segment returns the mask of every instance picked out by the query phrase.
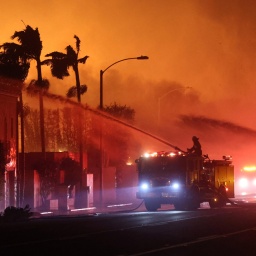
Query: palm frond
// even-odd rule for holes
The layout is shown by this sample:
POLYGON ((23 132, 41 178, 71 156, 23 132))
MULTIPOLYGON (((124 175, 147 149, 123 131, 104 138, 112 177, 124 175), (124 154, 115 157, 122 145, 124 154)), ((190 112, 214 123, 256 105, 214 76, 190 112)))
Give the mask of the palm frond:
MULTIPOLYGON (((76 86, 72 86, 67 92, 66 95, 68 98, 75 97, 77 96, 77 88, 76 86)), ((87 92, 87 85, 81 85, 80 88, 80 94, 82 95, 87 92)))
POLYGON ((55 52, 50 53, 45 55, 47 57, 52 57, 52 59, 47 59, 41 62, 42 65, 49 65, 51 69, 51 72, 53 76, 59 78, 57 79, 62 79, 66 76, 69 76, 68 68, 69 68, 67 57, 67 55, 63 53, 55 51, 55 52))
POLYGON ((63 59, 67 57, 68 56, 64 53, 56 51, 50 53, 45 55, 45 57, 52 57, 54 59, 63 59))
POLYGON ((48 79, 43 79, 42 82, 39 82, 38 80, 32 79, 27 88, 27 90, 30 94, 34 94, 39 92, 40 90, 47 91, 49 88, 50 84, 48 79))
POLYGON ((42 61, 41 60, 41 65, 48 65, 46 66, 52 65, 53 60, 51 59, 46 59, 42 61))
POLYGON ((0 49, 3 49, 4 52, 1 52, 7 56, 9 55, 10 60, 13 59, 18 59, 22 62, 24 63, 29 61, 26 54, 23 50, 22 46, 18 44, 14 43, 5 43, 2 45, 0 45, 0 49))
POLYGON ((5 51, 7 51, 11 49, 16 49, 21 46, 19 44, 6 42, 7 43, 5 43, 1 45, 0 44, 0 48, 1 48, 5 51))
POLYGON ((52 59, 51 72, 53 76, 59 78, 57 79, 62 79, 67 76, 69 76, 67 61, 66 60, 54 59, 53 61, 52 59))
POLYGON ((74 35, 75 40, 76 38, 76 42, 77 56, 80 50, 80 42, 81 42, 78 36, 74 35))
POLYGON ((70 45, 66 47, 67 55, 68 64, 69 66, 73 66, 74 64, 74 62, 75 64, 77 60, 77 56, 75 51, 72 47, 72 45, 71 47, 70 45))
POLYGON ((76 86, 73 86, 70 88, 69 89, 66 94, 66 95, 68 98, 75 97, 76 97, 77 93, 77 89, 76 86))
POLYGON ((88 87, 86 86, 88 85, 81 85, 80 88, 80 94, 82 95, 87 92, 88 87))
POLYGON ((79 64, 80 63, 85 64, 86 61, 89 57, 90 56, 86 56, 77 60, 79 64))
POLYGON ((18 42, 22 43, 24 37, 25 31, 15 31, 13 35, 12 34, 11 39, 17 39, 18 41, 18 42))
POLYGON ((10 37, 13 39, 17 39, 18 41, 22 46, 28 57, 32 59, 36 59, 40 57, 42 48, 42 42, 40 39, 40 35, 38 29, 39 28, 34 29, 28 25, 27 25, 24 31, 15 31, 15 33, 10 37))

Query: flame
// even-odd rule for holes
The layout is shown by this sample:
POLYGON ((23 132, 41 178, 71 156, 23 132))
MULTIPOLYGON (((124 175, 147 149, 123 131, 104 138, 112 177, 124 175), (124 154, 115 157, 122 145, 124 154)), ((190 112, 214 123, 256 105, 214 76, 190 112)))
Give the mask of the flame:
POLYGON ((256 166, 245 166, 243 169, 243 171, 248 172, 255 172, 256 170, 256 166))

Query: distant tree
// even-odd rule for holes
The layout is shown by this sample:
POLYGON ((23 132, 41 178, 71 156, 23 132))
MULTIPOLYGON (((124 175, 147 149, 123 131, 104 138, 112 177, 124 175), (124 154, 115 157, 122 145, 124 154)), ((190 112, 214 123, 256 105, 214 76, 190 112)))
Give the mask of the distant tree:
POLYGON ((109 105, 110 106, 105 106, 104 111, 110 114, 115 117, 122 119, 129 122, 129 123, 133 123, 134 121, 135 114, 135 110, 129 107, 130 106, 123 105, 123 106, 115 102, 109 105))
POLYGON ((71 66, 75 74, 76 82, 76 86, 72 86, 68 91, 67 93, 67 97, 77 97, 78 102, 81 102, 81 95, 85 93, 87 90, 87 86, 85 85, 81 85, 80 82, 78 66, 79 63, 85 64, 88 57, 87 55, 81 58, 78 58, 80 50, 80 41, 79 37, 75 35, 74 37, 76 40, 76 51, 72 46, 68 45, 66 48, 66 53, 55 51, 45 55, 47 56, 45 57, 51 57, 51 59, 47 59, 42 62, 42 64, 50 65, 52 75, 57 78, 62 80, 65 76, 69 76, 69 69, 71 66))

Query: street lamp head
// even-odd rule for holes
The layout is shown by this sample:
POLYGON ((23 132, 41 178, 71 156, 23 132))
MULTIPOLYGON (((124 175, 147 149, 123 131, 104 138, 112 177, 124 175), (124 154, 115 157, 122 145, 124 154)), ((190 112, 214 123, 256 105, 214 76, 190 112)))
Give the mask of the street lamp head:
POLYGON ((150 58, 148 56, 144 56, 142 55, 136 58, 139 60, 145 60, 150 58))
POLYGON ((149 58, 148 56, 144 56, 142 55, 138 57, 127 58, 119 60, 113 63, 105 69, 104 70, 100 70, 100 109, 103 109, 103 76, 104 72, 106 72, 109 68, 118 63, 123 61, 135 59, 142 60, 150 59, 149 58))

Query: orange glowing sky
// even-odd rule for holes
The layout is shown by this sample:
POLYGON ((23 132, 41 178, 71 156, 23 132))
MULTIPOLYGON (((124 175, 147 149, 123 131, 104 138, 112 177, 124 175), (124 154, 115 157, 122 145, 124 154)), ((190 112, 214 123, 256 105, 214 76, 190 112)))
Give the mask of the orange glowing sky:
MULTIPOLYGON (((181 105, 181 113, 196 114, 226 120, 256 130, 255 117, 256 102, 255 98, 256 92, 256 1, 252 0, 149 0, 86 0, 61 1, 55 0, 14 0, 1 2, 1 30, 0 43, 11 41, 10 37, 16 30, 24 30, 24 23, 34 28, 38 27, 43 42, 42 61, 45 54, 56 50, 63 51, 68 44, 75 46, 74 34, 81 39, 81 57, 85 55, 90 56, 86 64, 80 66, 80 79, 82 84, 87 84, 88 92, 83 97, 82 101, 95 108, 99 103, 99 74, 100 70, 121 59, 143 55, 149 56, 149 60, 145 61, 130 60, 120 63, 112 67, 104 75, 104 104, 115 102, 128 105, 136 109, 138 117, 147 115, 149 120, 157 117, 157 109, 158 99, 167 92, 178 86, 191 86, 192 90, 183 93, 192 99, 196 95, 197 102, 186 107, 181 105)), ((75 78, 71 71, 71 76, 63 80, 52 79, 50 92, 63 95, 70 86, 75 84, 75 78)), ((43 66, 43 77, 51 78, 49 68, 43 66)), ((28 80, 35 78, 35 74, 32 67, 28 80)), ((173 100, 170 94, 166 100, 173 100)))

